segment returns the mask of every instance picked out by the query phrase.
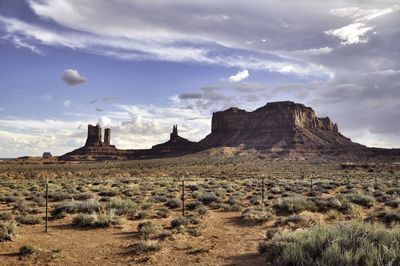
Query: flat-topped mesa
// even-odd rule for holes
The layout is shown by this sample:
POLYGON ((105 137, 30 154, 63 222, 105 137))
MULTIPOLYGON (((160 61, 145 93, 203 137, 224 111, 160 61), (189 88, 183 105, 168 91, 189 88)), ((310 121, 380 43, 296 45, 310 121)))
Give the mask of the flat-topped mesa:
POLYGON ((342 149, 345 147, 354 147, 355 144, 349 139, 339 133, 337 124, 334 124, 328 117, 322 118, 317 117, 313 109, 302 104, 295 103, 291 101, 278 102, 268 103, 264 106, 250 112, 234 107, 227 109, 228 110, 213 113, 212 119, 211 132, 207 137, 199 142, 200 148, 206 148, 222 146, 237 146, 243 144, 248 148, 254 148, 260 150, 333 150, 342 149))
POLYGON ((264 129, 277 130, 286 128, 287 129, 298 127, 313 129, 317 129, 326 130, 334 132, 338 132, 338 128, 336 124, 332 123, 328 117, 324 118, 320 118, 316 117, 314 110, 309 107, 289 101, 285 101, 283 102, 278 102, 268 103, 264 106, 252 112, 248 112, 244 110, 234 107, 227 109, 227 110, 214 113, 212 119, 212 132, 235 130, 247 130, 264 129))

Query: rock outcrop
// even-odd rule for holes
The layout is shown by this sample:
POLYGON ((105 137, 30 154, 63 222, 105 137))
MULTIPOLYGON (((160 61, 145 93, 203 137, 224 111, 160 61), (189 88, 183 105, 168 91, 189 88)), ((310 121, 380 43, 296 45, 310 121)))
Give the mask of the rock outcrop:
POLYGON ((155 145, 152 148, 153 151, 174 152, 186 152, 195 151, 197 148, 197 143, 188 140, 179 136, 178 133, 178 129, 177 125, 174 125, 173 128, 171 135, 170 133, 170 138, 171 139, 166 142, 161 144, 155 145))
POLYGON ((334 124, 328 117, 322 118, 318 118, 312 109, 303 105, 288 101, 284 102, 278 102, 268 103, 264 106, 252 112, 248 112, 237 108, 231 108, 227 110, 214 113, 212 119, 211 133, 206 138, 199 142, 200 147, 204 149, 212 147, 245 145, 246 148, 254 148, 258 150, 272 152, 281 151, 312 152, 333 151, 345 149, 352 149, 364 147, 362 145, 356 144, 339 133, 337 124, 334 124))
POLYGON ((94 126, 92 125, 88 125, 88 129, 87 138, 84 146, 80 148, 68 153, 61 156, 60 159, 65 160, 81 160, 83 157, 95 160, 106 159, 120 159, 124 157, 119 150, 115 146, 110 144, 111 139, 110 138, 111 131, 109 128, 105 129, 104 138, 104 143, 102 137, 102 128, 98 125, 94 126))
POLYGON ((59 157, 64 160, 98 160, 121 159, 142 159, 178 156, 214 147, 237 147, 249 149, 255 149, 263 153, 273 156, 318 157, 326 155, 331 156, 340 156, 344 158, 353 158, 396 157, 400 156, 400 150, 396 149, 391 150, 374 148, 368 148, 360 144, 354 143, 339 132, 337 124, 333 123, 328 117, 322 118, 317 117, 312 109, 301 104, 287 101, 269 103, 254 111, 250 112, 234 107, 228 109, 224 111, 214 113, 212 117, 211 133, 198 143, 190 141, 178 135, 178 126, 174 125, 168 141, 154 146, 150 149, 140 149, 120 150, 111 144, 111 129, 105 129, 103 142, 102 137, 102 130, 100 126, 88 125, 88 134, 85 146, 59 157))

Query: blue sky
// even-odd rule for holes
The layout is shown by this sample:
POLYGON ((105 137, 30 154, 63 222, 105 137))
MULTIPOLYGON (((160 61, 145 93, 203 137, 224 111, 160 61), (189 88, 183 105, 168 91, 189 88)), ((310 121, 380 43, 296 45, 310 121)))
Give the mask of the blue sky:
POLYGON ((338 123, 340 132, 356 141, 369 146, 400 147, 398 137, 400 126, 396 121, 400 114, 400 84, 399 39, 400 6, 398 1, 337 1, 328 5, 315 1, 290 2, 249 0, 217 1, 118 1, 98 0, 94 6, 93 1, 41 0, 12 1, 0 0, 0 157, 12 157, 26 155, 39 155, 46 151, 59 155, 83 145, 88 123, 112 127, 112 142, 120 148, 148 148, 167 139, 172 124, 178 124, 182 136, 194 140, 199 140, 209 133, 212 112, 236 106, 250 111, 274 100, 291 100, 311 106, 319 116, 328 116, 338 123))

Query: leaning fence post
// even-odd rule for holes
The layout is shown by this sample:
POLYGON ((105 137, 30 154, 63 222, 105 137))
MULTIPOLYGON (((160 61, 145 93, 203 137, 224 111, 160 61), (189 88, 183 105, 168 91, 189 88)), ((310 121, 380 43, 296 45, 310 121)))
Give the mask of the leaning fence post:
POLYGON ((46 178, 46 190, 45 194, 46 200, 45 209, 46 207, 45 222, 45 233, 49 232, 48 231, 48 178, 46 178))

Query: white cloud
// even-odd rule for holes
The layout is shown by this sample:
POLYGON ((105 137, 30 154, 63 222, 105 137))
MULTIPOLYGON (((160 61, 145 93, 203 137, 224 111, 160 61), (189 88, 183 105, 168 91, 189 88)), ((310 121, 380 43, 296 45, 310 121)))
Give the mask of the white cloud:
POLYGON ((333 15, 340 17, 349 17, 353 19, 353 23, 347 25, 340 28, 324 31, 325 34, 330 35, 336 37, 340 39, 342 45, 348 45, 352 44, 365 43, 369 41, 367 33, 376 27, 368 24, 373 19, 392 13, 392 12, 400 10, 400 5, 394 5, 394 6, 381 9, 363 9, 356 7, 351 7, 335 9, 331 9, 330 12, 333 15))
POLYGON ((103 117, 100 117, 97 123, 97 125, 101 126, 102 127, 107 127, 111 125, 111 120, 110 118, 106 116, 101 116, 103 117))
POLYGON ((236 74, 229 77, 228 80, 230 82, 239 82, 249 77, 249 72, 246 68, 245 70, 240 71, 236 74))
POLYGON ((324 31, 325 34, 337 37, 341 40, 341 44, 346 45, 350 44, 365 43, 368 41, 368 37, 365 35, 375 27, 373 26, 368 26, 364 23, 358 22, 357 23, 353 23, 338 29, 334 29, 326 31, 324 31))
POLYGON ((71 100, 65 100, 63 103, 63 104, 65 107, 69 107, 71 104, 72 103, 71 100))
POLYGON ((86 82, 86 79, 79 74, 77 70, 71 69, 67 69, 63 72, 62 79, 62 80, 68 84, 69 85, 77 85, 86 82))

